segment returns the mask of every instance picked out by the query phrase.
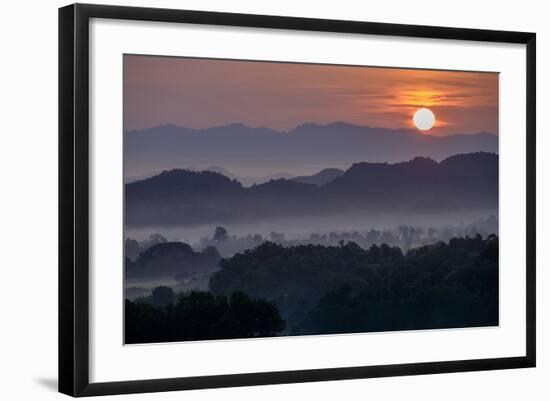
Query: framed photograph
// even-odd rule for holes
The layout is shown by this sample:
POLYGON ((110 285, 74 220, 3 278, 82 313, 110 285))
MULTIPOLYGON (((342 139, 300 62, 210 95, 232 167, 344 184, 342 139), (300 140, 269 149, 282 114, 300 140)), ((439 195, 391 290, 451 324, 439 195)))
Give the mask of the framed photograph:
POLYGON ((535 367, 535 33, 531 33, 255 15, 77 4, 59 9, 59 391, 74 396, 84 396, 535 367))

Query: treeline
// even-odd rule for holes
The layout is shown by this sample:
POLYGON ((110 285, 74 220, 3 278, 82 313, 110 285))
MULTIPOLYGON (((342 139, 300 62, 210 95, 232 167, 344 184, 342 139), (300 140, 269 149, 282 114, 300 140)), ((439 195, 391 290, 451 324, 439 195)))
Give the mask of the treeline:
POLYGON ((137 302, 126 301, 126 342, 149 342, 251 337, 281 335, 321 334, 486 326, 498 325, 498 236, 461 237, 403 252, 400 248, 387 245, 372 245, 367 251, 351 241, 337 246, 307 245, 287 247, 268 242, 220 262, 221 270, 213 274, 210 283, 210 292, 193 292, 175 295, 166 290, 155 290, 150 298, 137 302))
MULTIPOLYGON (((230 257, 239 252, 256 247, 265 242, 271 242, 285 246, 292 246, 312 244, 316 245, 337 246, 341 241, 354 242, 367 250, 373 244, 379 245, 386 244, 393 246, 397 246, 405 250, 442 241, 446 242, 455 237, 475 236, 479 234, 485 237, 498 232, 499 228, 498 217, 491 215, 465 224, 452 224, 425 227, 410 225, 401 225, 392 228, 342 231, 316 232, 300 238, 287 238, 284 232, 273 231, 266 235, 255 233, 244 235, 236 235, 223 226, 213 227, 212 235, 202 237, 197 242, 192 244, 195 249, 205 249, 213 246, 224 257, 230 257)), ((153 233, 148 238, 139 241, 132 238, 125 238, 125 255, 132 263, 143 253, 153 246, 169 242, 178 242, 177 238, 169 241, 163 234, 153 233)))
POLYGON ((228 296, 214 295, 208 292, 193 291, 188 293, 181 294, 174 300, 174 295, 168 287, 159 287, 154 292, 149 302, 133 302, 129 300, 125 300, 125 344, 143 343, 242 338, 274 336, 285 328, 285 322, 280 316, 274 304, 265 300, 254 299, 241 292, 235 292, 228 296))
POLYGON ((206 247, 201 252, 197 252, 188 244, 181 242, 162 242, 152 246, 139 254, 135 261, 128 258, 125 261, 125 279, 146 279, 166 277, 172 277, 178 280, 182 280, 198 274, 208 274, 217 269, 220 256, 215 247, 206 247))
POLYGON ((237 253, 256 247, 265 242, 272 242, 286 247, 302 245, 313 245, 336 246, 342 241, 347 242, 353 242, 365 249, 374 244, 379 246, 385 244, 392 246, 397 246, 406 251, 412 248, 441 242, 447 242, 455 237, 472 237, 478 234, 484 237, 498 232, 498 219, 494 216, 489 216, 485 218, 480 218, 468 224, 456 225, 447 225, 439 227, 420 227, 409 225, 401 225, 394 228, 347 231, 341 232, 312 233, 308 237, 293 239, 288 239, 283 232, 272 232, 268 235, 250 234, 243 236, 231 234, 225 227, 217 226, 211 238, 205 237, 200 240, 198 247, 202 249, 214 246, 223 257, 230 257, 237 253))
POLYGON ((265 243, 256 248, 220 261, 221 270, 215 273, 210 280, 210 290, 216 294, 226 294, 236 291, 242 291, 252 296, 269 300, 276 304, 287 323, 286 334, 310 334, 484 326, 498 324, 498 239, 494 234, 484 238, 478 235, 473 237, 453 238, 447 243, 442 242, 413 249, 405 253, 398 247, 372 245, 367 251, 353 242, 343 243, 339 246, 304 245, 293 247, 285 247, 272 243, 265 243))

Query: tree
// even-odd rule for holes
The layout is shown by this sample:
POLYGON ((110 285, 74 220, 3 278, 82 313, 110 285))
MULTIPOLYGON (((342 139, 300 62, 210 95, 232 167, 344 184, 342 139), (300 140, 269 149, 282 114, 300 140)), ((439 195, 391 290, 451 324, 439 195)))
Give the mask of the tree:
POLYGON ((141 243, 141 246, 146 249, 155 245, 163 243, 168 242, 167 238, 165 237, 161 234, 157 233, 154 233, 149 236, 149 238, 141 243))
MULTIPOLYGON (((180 294, 175 304, 168 303, 163 305, 126 301, 125 318, 125 328, 126 343, 136 343, 182 341, 221 339, 261 337, 275 336, 285 329, 285 322, 281 317, 275 305, 271 302, 260 299, 254 299, 241 292, 236 292, 227 297, 214 295, 209 292, 192 291, 187 293, 180 294)), ((162 287, 158 287, 155 292, 160 293, 168 293, 162 287)))
POLYGON ((152 304, 156 306, 166 306, 174 303, 175 295, 173 289, 169 287, 165 286, 159 286, 154 289, 152 293, 152 304))
POLYGON ((498 324, 498 238, 493 235, 486 238, 477 235, 473 237, 454 237, 447 243, 443 242, 411 249, 405 255, 400 248, 383 243, 379 245, 373 244, 367 251, 351 241, 341 240, 339 246, 305 245, 287 246, 266 242, 255 248, 219 261, 221 269, 210 278, 210 289, 214 294, 225 295, 238 291, 273 302, 284 313, 288 332, 292 334, 312 334, 435 328, 470 327, 498 324), (347 286, 344 292, 337 292, 343 286, 347 286))
POLYGON ((214 271, 217 267, 220 256, 216 249, 212 247, 208 247, 202 252, 197 252, 188 244, 181 242, 163 242, 152 246, 140 254, 138 258, 133 263, 130 259, 126 261, 126 278, 150 279, 167 278, 171 279, 177 276, 186 277, 208 273, 214 271))
POLYGON ((218 242, 222 242, 227 240, 228 238, 228 232, 225 228, 221 226, 217 226, 215 229, 215 232, 213 237, 213 241, 218 242))
POLYGON ((131 260, 135 260, 143 250, 141 246, 138 241, 133 239, 127 238, 125 241, 125 256, 131 260))

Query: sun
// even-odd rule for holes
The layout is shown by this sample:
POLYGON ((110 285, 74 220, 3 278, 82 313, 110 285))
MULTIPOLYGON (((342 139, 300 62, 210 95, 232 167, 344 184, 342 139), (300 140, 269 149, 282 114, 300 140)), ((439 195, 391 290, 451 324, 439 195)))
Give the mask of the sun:
POLYGON ((431 129, 434 125, 436 120, 434 113, 430 109, 426 108, 420 108, 413 114, 413 122, 416 128, 422 131, 426 131, 431 129))

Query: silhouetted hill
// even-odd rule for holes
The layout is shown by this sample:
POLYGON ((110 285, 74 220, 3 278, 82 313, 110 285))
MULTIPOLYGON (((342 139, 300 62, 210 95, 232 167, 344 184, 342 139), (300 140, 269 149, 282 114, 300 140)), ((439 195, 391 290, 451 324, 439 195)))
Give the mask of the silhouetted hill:
MULTIPOLYGON (((473 209, 480 209, 490 206, 496 208, 498 203, 498 155, 490 153, 479 152, 452 156, 438 163, 429 158, 418 157, 406 162, 392 164, 386 163, 358 163, 349 168, 345 173, 325 186, 326 191, 352 202, 366 202, 375 209, 386 208, 399 210, 404 203, 408 204, 411 211, 421 211, 428 210, 439 211, 473 209)), ((358 206, 351 202, 350 207, 358 206)))
POLYGON ((125 273, 127 279, 139 279, 172 278, 181 279, 200 274, 209 274, 216 270, 220 256, 216 249, 212 247, 207 248, 201 252, 196 252, 188 244, 180 242, 166 242, 158 244, 152 246, 138 256, 136 262, 126 259, 125 273))
POLYGON ((276 172, 278 173, 268 174, 270 175, 260 176, 236 178, 245 186, 249 186, 262 184, 272 180, 284 179, 288 179, 292 178, 292 175, 286 172, 276 172))
POLYGON ((210 290, 215 294, 225 295, 235 291, 242 291, 254 297, 274 301, 286 321, 290 334, 319 334, 453 327, 498 325, 498 237, 492 234, 485 239, 477 235, 473 237, 459 238, 413 249, 404 254, 400 248, 386 245, 373 245, 366 251, 353 242, 343 243, 339 246, 302 245, 286 247, 268 242, 220 261, 220 269, 210 278, 210 290))
POLYGON ((139 223, 148 224, 152 223, 164 225, 181 223, 192 224, 200 224, 206 219, 211 222, 217 220, 224 221, 234 219, 238 214, 238 210, 235 206, 245 197, 245 189, 237 180, 232 180, 219 173, 207 171, 198 172, 180 169, 164 171, 160 174, 151 178, 125 185, 126 224, 139 223))
POLYGON ((324 185, 345 173, 343 170, 335 168, 326 168, 315 174, 310 176, 300 176, 292 178, 293 181, 303 183, 309 184, 313 184, 319 186, 324 185))
POLYGON ((430 212, 493 209, 498 208, 498 155, 480 152, 453 156, 438 163, 430 158, 418 157, 406 162, 396 163, 355 163, 340 176, 321 186, 283 179, 276 180, 246 188, 236 181, 214 172, 193 172, 185 170, 166 171, 157 176, 138 182, 126 184, 126 223, 130 225, 174 224, 191 225, 210 223, 221 224, 225 222, 248 221, 272 217, 317 215, 359 211, 380 212, 430 212))
POLYGON ((220 173, 209 171, 203 171, 199 172, 181 169, 175 169, 168 171, 164 171, 158 175, 139 181, 127 184, 126 187, 126 196, 144 199, 160 199, 164 200, 177 199, 187 199, 208 196, 213 197, 222 195, 226 196, 242 192, 243 188, 240 183, 225 176, 220 173))
POLYGON ((327 125, 303 124, 288 132, 280 132, 265 128, 252 128, 239 123, 205 129, 192 129, 168 125, 137 131, 126 132, 124 141, 125 169, 126 176, 142 176, 152 171, 160 171, 182 166, 198 166, 204 169, 210 165, 221 165, 242 177, 255 175, 262 168, 262 175, 278 173, 283 164, 291 172, 310 171, 328 166, 343 168, 359 161, 394 162, 409 160, 416 156, 429 157, 437 161, 458 153, 485 152, 498 152, 498 136, 485 133, 437 137, 407 129, 389 129, 355 125, 339 122, 327 125))
MULTIPOLYGON (((233 180, 238 178, 233 174, 227 170, 222 167, 218 166, 211 166, 207 168, 206 171, 215 172, 223 175, 233 180)), ((196 169, 193 171, 201 171, 200 169, 196 169)))

